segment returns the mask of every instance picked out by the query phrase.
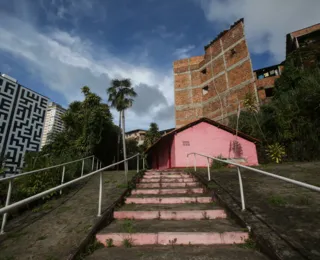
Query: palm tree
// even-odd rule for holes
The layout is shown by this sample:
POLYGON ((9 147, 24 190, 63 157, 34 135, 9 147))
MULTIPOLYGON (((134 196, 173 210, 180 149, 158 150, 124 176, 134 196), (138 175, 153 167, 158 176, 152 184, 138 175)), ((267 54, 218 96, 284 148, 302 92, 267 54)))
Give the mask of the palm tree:
MULTIPOLYGON (((115 108, 119 111, 119 115, 121 120, 119 120, 119 126, 120 128, 122 124, 123 153, 124 157, 124 160, 126 160, 126 155, 125 132, 125 110, 132 106, 134 99, 132 99, 138 95, 136 93, 131 85, 131 83, 130 79, 125 79, 121 80, 115 79, 111 81, 111 87, 107 88, 107 92, 109 96, 109 102, 111 102, 111 106, 115 108)), ((128 164, 126 161, 124 165, 125 166, 125 170, 126 180, 127 182, 127 178, 128 164)), ((120 138, 118 138, 118 149, 119 151, 120 142, 120 138)), ((118 155, 119 157, 119 153, 118 151, 118 155)))

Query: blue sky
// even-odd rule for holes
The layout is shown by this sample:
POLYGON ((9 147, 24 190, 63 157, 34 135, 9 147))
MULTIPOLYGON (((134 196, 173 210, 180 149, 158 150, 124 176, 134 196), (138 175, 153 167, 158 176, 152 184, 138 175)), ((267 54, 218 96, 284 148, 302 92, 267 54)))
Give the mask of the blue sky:
MULTIPOLYGON (((177 59, 203 54, 203 47, 220 32, 226 29, 238 19, 244 17, 246 34, 254 69, 274 64, 283 61, 285 53, 285 37, 287 33, 320 22, 320 0, 314 0, 151 0, 28 0, 0 0, 0 71, 17 79, 21 84, 34 90, 67 107, 69 102, 82 99, 80 87, 87 85, 106 100, 107 98, 105 90, 113 78, 131 78, 134 86, 139 95, 132 109, 127 112, 127 130, 138 128, 147 128, 151 121, 157 122, 161 129, 174 127, 174 100, 172 62, 177 59)), ((113 111, 115 122, 119 119, 117 113, 113 111)))

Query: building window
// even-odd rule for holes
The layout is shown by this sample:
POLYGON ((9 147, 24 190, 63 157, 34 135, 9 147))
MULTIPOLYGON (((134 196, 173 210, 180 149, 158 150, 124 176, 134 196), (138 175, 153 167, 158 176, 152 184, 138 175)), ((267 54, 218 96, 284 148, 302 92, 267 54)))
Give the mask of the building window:
POLYGON ((184 147, 185 146, 190 146, 190 145, 189 141, 182 141, 184 147))
POLYGON ((205 68, 202 70, 201 71, 202 74, 206 74, 207 73, 207 69, 205 68))
POLYGON ((204 95, 208 94, 209 88, 210 87, 206 86, 202 88, 202 94, 204 95))
POLYGON ((267 88, 266 87, 265 92, 266 97, 272 97, 274 94, 274 88, 267 88))

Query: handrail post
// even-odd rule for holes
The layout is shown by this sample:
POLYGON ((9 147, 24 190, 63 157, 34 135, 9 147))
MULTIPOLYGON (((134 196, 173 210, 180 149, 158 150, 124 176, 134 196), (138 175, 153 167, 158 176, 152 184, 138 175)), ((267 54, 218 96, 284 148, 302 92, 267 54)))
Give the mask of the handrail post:
MULTIPOLYGON (((7 193, 6 202, 5 206, 8 206, 9 205, 12 191, 12 180, 10 180, 8 185, 8 189, 7 193)), ((3 217, 2 222, 1 228, 0 235, 5 233, 4 230, 6 224, 7 218, 7 213, 4 213, 3 217)))
POLYGON ((94 169, 94 159, 95 157, 93 155, 92 160, 92 172, 94 169))
POLYGON ((240 169, 240 167, 237 167, 238 175, 239 179, 240 191, 241 201, 242 211, 246 210, 245 209, 245 204, 244 197, 243 186, 241 174, 240 169))
POLYGON ((96 170, 98 170, 99 160, 97 158, 96 166, 96 170))
POLYGON ((196 154, 194 152, 194 169, 195 173, 197 169, 196 166, 196 154))
MULTIPOLYGON (((65 173, 65 166, 63 166, 62 176, 61 183, 62 185, 64 183, 65 173)), ((60 191, 60 196, 62 193, 62 188, 60 191)))
POLYGON ((99 195, 98 214, 97 216, 100 217, 101 215, 102 198, 102 188, 103 190, 102 184, 103 180, 102 171, 100 173, 99 191, 99 195))
POLYGON ((207 157, 207 162, 208 176, 208 180, 211 181, 210 165, 209 158, 210 157, 207 157))
POLYGON ((84 170, 84 160, 83 158, 82 163, 81 176, 83 176, 84 170))
POLYGON ((145 170, 145 158, 143 156, 143 170, 145 170))
POLYGON ((99 165, 99 169, 103 168, 101 167, 102 163, 101 161, 100 161, 99 165))
POLYGON ((137 174, 139 171, 139 155, 138 153, 137 160, 137 174))

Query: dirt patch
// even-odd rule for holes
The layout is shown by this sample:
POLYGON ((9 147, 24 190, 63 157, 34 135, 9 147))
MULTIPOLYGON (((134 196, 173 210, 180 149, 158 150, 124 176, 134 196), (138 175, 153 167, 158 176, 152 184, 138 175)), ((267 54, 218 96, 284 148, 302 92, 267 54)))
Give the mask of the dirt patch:
MULTIPOLYGON (((244 192, 246 207, 254 212, 277 232, 280 236, 291 244, 294 248, 299 250, 306 259, 320 259, 320 223, 319 219, 320 213, 320 194, 316 192, 266 176, 257 173, 241 170, 243 178, 244 192)), ((320 162, 314 163, 294 163, 282 165, 271 165, 260 167, 264 170, 283 176, 315 185, 320 186, 320 162)), ((240 200, 239 184, 236 169, 221 169, 219 170, 212 170, 211 174, 212 178, 216 181, 236 199, 240 200)), ((196 171, 206 178, 207 174, 206 170, 201 169, 196 171)), ((215 186, 212 182, 208 185, 215 186)))
MULTIPOLYGON (((97 215, 98 207, 99 176, 93 176, 84 187, 77 191, 72 192, 67 195, 68 199, 64 197, 48 202, 47 206, 42 206, 38 209, 31 212, 27 212, 23 215, 15 219, 13 223, 9 222, 7 238, 1 242, 0 247, 1 254, 0 259, 37 259, 42 260, 67 259, 70 253, 75 250, 98 219, 97 215)), ((104 175, 102 209, 106 209, 110 205, 125 191, 126 187, 124 184, 124 172, 106 172, 104 175)), ((134 176, 135 172, 128 172, 129 181, 134 176)))

